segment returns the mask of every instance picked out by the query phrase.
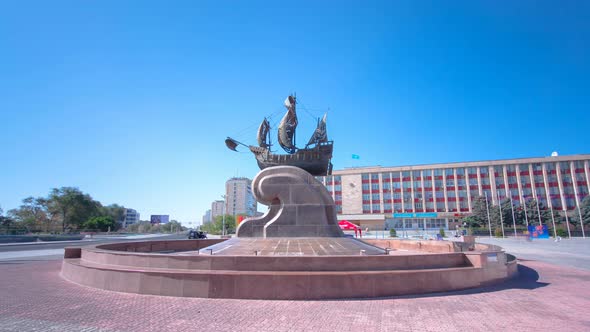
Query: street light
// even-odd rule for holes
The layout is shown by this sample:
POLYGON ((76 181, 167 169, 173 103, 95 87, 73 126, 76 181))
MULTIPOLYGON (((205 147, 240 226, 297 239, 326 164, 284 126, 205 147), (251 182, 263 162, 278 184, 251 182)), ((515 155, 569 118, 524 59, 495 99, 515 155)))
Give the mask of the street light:
POLYGON ((226 199, 226 195, 221 195, 221 196, 224 200, 222 208, 222 238, 225 234, 225 209, 226 199))

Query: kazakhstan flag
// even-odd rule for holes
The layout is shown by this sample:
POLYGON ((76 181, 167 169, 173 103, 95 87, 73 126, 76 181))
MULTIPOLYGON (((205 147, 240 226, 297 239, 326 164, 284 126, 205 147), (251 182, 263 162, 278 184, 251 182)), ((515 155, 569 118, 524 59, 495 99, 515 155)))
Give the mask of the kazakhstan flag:
POLYGON ((352 159, 360 159, 360 156, 356 154, 352 154, 352 159))

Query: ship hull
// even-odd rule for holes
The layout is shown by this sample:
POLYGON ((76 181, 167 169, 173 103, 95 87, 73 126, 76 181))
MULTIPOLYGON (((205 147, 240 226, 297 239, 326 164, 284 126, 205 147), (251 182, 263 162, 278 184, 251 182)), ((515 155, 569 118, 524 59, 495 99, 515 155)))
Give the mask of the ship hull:
POLYGON ((250 149, 255 156, 259 167, 261 170, 269 167, 278 166, 292 166, 300 168, 315 176, 321 176, 330 175, 332 170, 331 163, 333 145, 331 141, 327 143, 323 143, 312 148, 298 150, 292 154, 275 154, 264 148, 250 146, 250 149))

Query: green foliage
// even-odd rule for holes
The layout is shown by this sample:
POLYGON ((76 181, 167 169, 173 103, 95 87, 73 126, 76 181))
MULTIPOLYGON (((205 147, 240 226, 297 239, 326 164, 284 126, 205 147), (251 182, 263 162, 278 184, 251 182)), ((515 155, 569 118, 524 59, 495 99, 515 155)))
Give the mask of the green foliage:
MULTIPOLYGON (((215 234, 219 235, 223 233, 222 232, 223 216, 216 216, 214 221, 205 224, 201 226, 201 230, 211 234, 215 234)), ((225 229, 226 227, 225 235, 235 233, 236 223, 233 215, 225 215, 225 229)))
POLYGON ((389 232, 390 232, 390 237, 397 237, 396 230, 392 228, 391 228, 389 232))
POLYGON ((160 225, 160 229, 159 230, 164 233, 173 233, 186 230, 186 228, 181 225, 178 221, 174 220, 173 220, 168 223, 160 225))
POLYGON ((13 220, 15 225, 11 226, 25 228, 32 232, 54 233, 79 230, 84 228, 99 229, 108 229, 107 223, 111 226, 111 230, 115 230, 120 226, 119 222, 123 219, 125 208, 115 204, 103 207, 101 203, 95 200, 89 195, 84 193, 77 188, 71 187, 53 188, 47 197, 28 197, 22 200, 22 205, 18 208, 8 211, 8 216, 13 220), (112 223, 104 219, 99 224, 97 220, 91 222, 92 217, 109 217, 112 223))
POLYGON ((439 233, 441 236, 442 237, 444 238, 445 236, 445 232, 443 228, 440 228, 439 233))
POLYGON ((98 230, 104 232, 108 231, 112 231, 115 226, 115 222, 111 216, 98 216, 96 217, 92 217, 87 221, 84 224, 84 228, 87 230, 98 230))
POLYGON ((485 225, 487 225, 487 220, 486 218, 484 225, 480 224, 480 221, 476 220, 478 219, 472 215, 464 218, 461 221, 467 225, 467 227, 477 227, 475 228, 481 227, 485 225))
POLYGON ((488 223, 487 209, 486 202, 486 198, 481 196, 473 197, 472 204, 472 214, 462 220, 469 225, 473 227, 480 227, 488 223))
POLYGON ((590 223, 590 196, 586 196, 581 202, 579 207, 575 209, 575 210, 571 218, 570 217, 570 222, 575 225, 579 225, 580 223, 580 213, 582 217, 582 221, 584 225, 589 225, 590 223))
POLYGON ((568 235, 567 231, 563 229, 559 228, 555 230, 557 231, 556 232, 557 236, 563 237, 567 237, 568 235))
POLYGON ((61 218, 62 224, 62 232, 69 228, 78 228, 92 216, 98 216, 99 214, 100 203, 94 200, 87 194, 82 193, 78 188, 70 187, 64 187, 60 188, 53 188, 48 198, 48 209, 51 214, 57 215, 61 218))
POLYGON ((497 237, 502 238, 500 237, 504 237, 503 236, 501 228, 495 228, 494 232, 494 236, 497 237))

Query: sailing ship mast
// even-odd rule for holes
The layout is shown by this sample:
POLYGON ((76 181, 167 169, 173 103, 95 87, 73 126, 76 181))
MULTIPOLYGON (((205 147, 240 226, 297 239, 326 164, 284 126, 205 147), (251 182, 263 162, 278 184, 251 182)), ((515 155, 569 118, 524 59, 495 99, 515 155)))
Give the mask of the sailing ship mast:
POLYGON ((314 144, 324 143, 328 141, 327 136, 326 123, 327 113, 325 113, 322 119, 318 119, 317 127, 316 128, 306 146, 306 148, 314 144))
POLYGON ((267 119, 265 117, 263 121, 260 125, 258 130, 257 137, 258 145, 263 148, 270 148, 271 145, 269 131, 270 133, 270 125, 267 119))
POLYGON ((291 95, 285 100, 284 104, 288 111, 282 119, 279 125, 278 130, 278 140, 279 144, 287 153, 291 154, 295 153, 297 149, 295 145, 295 133, 298 122, 296 112, 296 98, 291 95))

